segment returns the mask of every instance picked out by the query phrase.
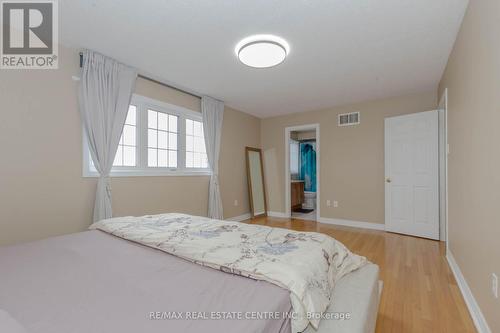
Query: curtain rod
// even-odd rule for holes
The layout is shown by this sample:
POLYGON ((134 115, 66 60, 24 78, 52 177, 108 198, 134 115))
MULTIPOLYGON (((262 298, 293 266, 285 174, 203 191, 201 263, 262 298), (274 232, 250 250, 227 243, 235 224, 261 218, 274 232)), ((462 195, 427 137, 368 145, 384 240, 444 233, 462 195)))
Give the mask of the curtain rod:
MULTIPOLYGON (((197 98, 201 98, 202 96, 192 92, 184 90, 175 86, 165 83, 153 78, 140 74, 138 74, 138 77, 152 82, 161 85, 175 90, 189 95, 197 98)), ((83 53, 81 52, 79 53, 80 61, 80 68, 84 67, 83 66, 83 53)))

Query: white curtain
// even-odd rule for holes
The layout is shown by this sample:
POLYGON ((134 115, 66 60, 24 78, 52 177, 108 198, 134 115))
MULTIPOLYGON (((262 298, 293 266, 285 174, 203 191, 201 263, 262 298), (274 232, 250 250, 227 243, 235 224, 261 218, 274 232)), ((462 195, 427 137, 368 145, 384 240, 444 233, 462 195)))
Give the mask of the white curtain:
POLYGON ((209 187, 208 217, 215 219, 223 219, 223 209, 219 186, 218 167, 220 147, 224 108, 224 103, 207 96, 203 96, 201 102, 201 107, 203 119, 204 135, 208 160, 212 172, 209 187))
POLYGON ((81 77, 79 89, 79 107, 87 138, 91 156, 95 167, 100 175, 97 186, 93 218, 94 222, 112 217, 111 191, 109 174, 111 170, 129 107, 131 96, 137 76, 137 71, 110 58, 86 49, 83 53, 83 60, 81 77))

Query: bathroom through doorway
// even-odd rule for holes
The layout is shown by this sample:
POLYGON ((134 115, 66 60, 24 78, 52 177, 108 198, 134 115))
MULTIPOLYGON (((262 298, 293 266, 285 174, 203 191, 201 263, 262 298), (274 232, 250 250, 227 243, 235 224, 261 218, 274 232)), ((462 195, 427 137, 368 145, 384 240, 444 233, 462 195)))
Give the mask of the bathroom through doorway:
POLYGON ((317 221, 319 217, 319 191, 320 163, 319 155, 320 151, 319 138, 319 124, 306 125, 287 127, 285 131, 286 160, 285 167, 285 190, 286 216, 292 218, 307 220, 317 221))

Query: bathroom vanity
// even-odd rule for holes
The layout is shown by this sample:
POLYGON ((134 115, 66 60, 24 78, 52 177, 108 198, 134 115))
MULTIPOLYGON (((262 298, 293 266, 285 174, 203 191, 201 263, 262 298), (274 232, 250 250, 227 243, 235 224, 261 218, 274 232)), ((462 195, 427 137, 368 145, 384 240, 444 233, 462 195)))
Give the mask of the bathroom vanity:
POLYGON ((304 181, 300 180, 292 180, 291 183, 291 207, 292 211, 296 209, 300 209, 301 208, 303 203, 304 203, 304 181))

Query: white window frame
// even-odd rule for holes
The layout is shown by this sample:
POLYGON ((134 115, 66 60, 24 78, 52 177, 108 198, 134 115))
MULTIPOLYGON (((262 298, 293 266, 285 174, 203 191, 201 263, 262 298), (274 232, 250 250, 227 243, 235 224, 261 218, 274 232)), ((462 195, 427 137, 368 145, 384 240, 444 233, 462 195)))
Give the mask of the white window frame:
MULTIPOLYGON (((137 106, 136 117, 136 166, 132 167, 124 166, 113 166, 109 177, 161 176, 210 176, 212 171, 208 168, 185 168, 186 146, 186 119, 189 119, 202 122, 202 117, 201 113, 182 107, 157 100, 133 93, 130 104, 137 106), (174 115, 178 117, 177 159, 178 168, 162 167, 148 167, 147 152, 147 120, 148 109, 174 115)), ((98 173, 90 164, 91 159, 85 130, 83 130, 83 177, 99 177, 98 173)))

